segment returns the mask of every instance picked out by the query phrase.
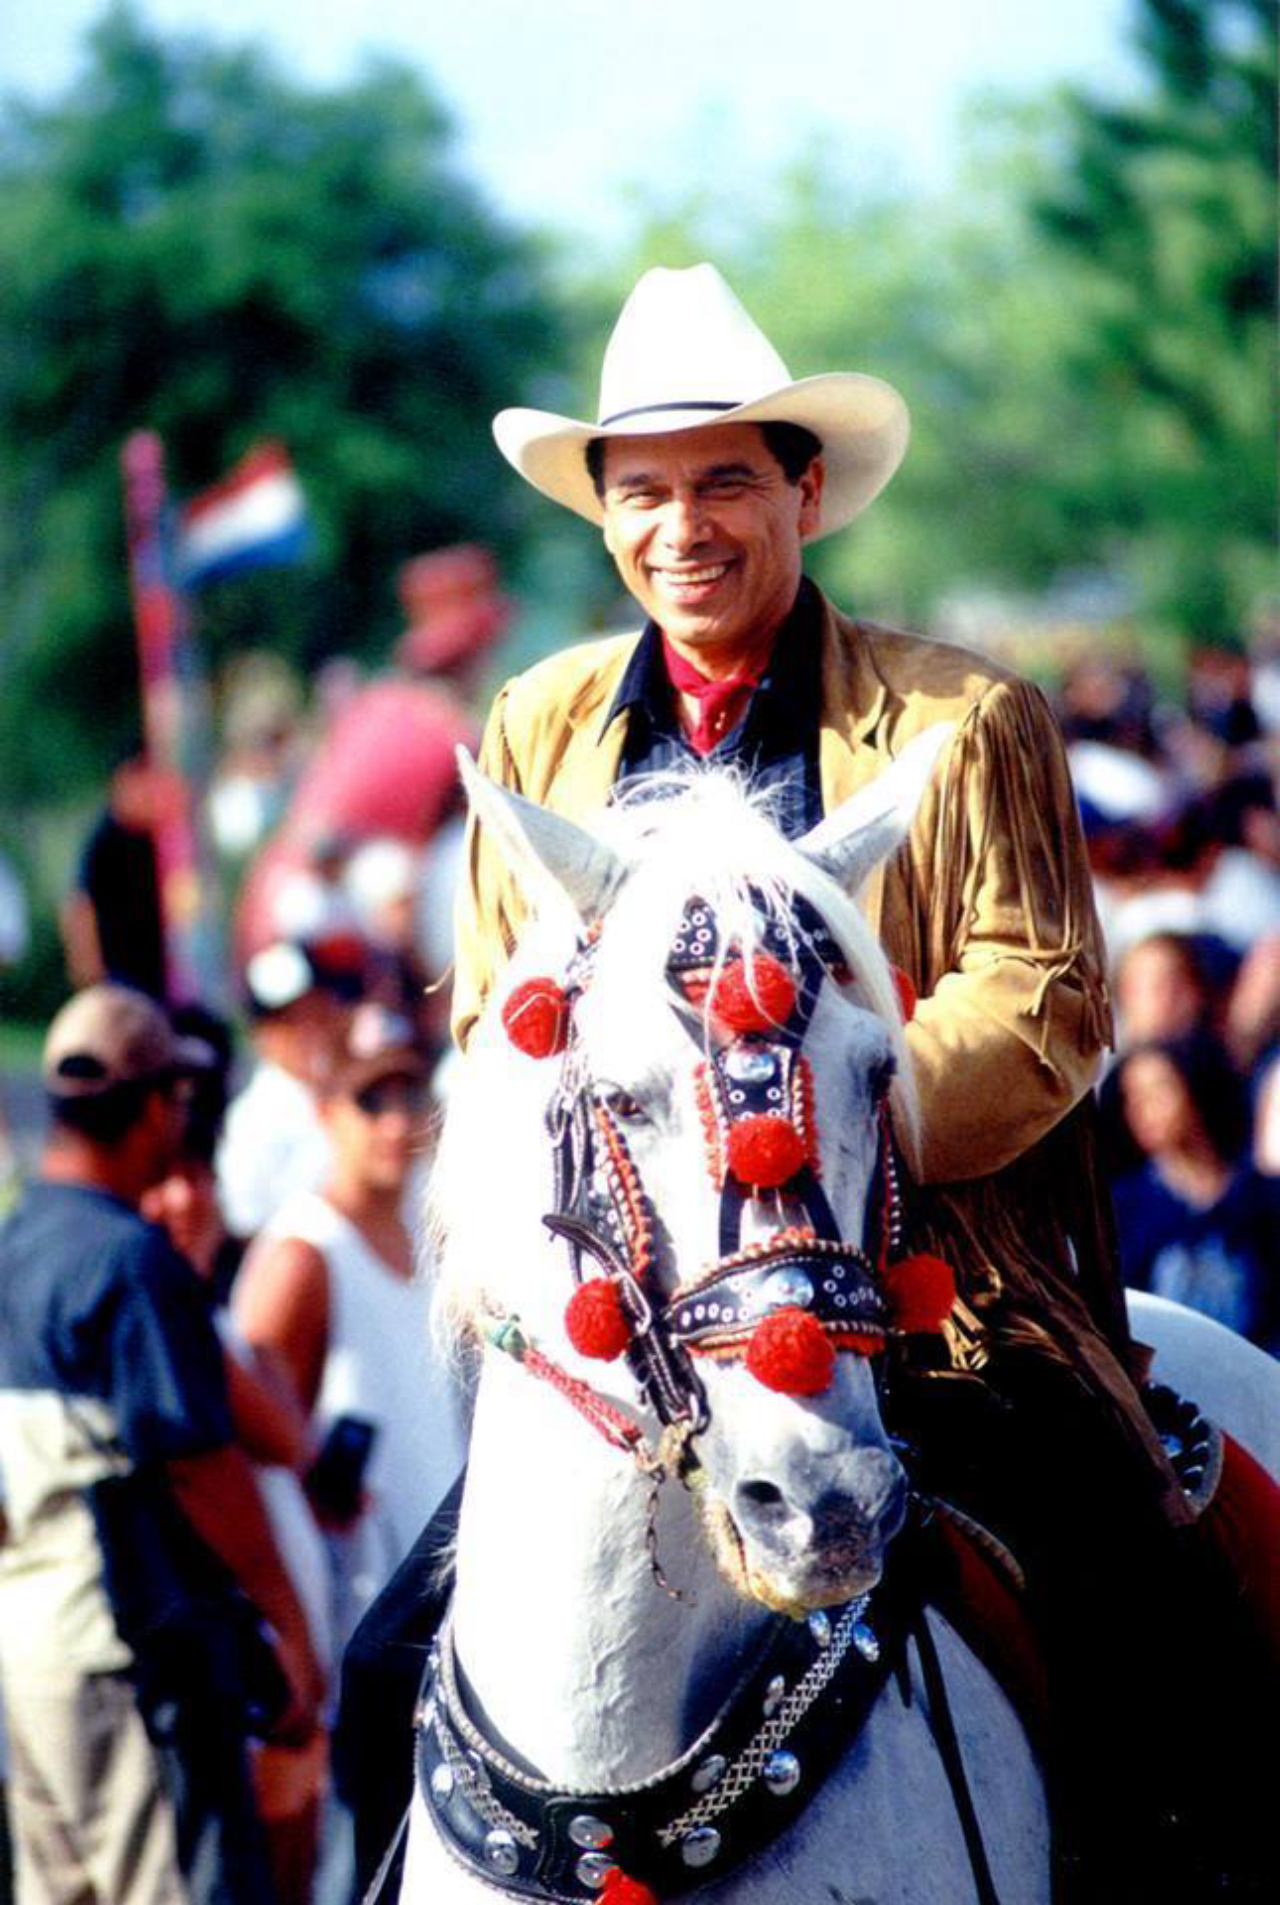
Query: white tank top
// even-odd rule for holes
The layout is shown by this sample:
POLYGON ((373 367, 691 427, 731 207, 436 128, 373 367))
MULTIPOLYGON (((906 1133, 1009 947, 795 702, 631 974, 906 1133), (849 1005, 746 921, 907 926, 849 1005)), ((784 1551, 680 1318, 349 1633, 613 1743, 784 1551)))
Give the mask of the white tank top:
POLYGON ((341 1213, 317 1192, 297 1192, 278 1210, 264 1234, 272 1238, 293 1237, 310 1243, 324 1258, 328 1275, 329 1341, 314 1416, 318 1437, 336 1416, 351 1411, 379 1425, 365 1479, 373 1504, 365 1522, 374 1552, 367 1560, 383 1583, 407 1552, 463 1465, 464 1445, 459 1385, 432 1345, 429 1329, 429 1290, 421 1273, 408 1280, 397 1274, 341 1213))

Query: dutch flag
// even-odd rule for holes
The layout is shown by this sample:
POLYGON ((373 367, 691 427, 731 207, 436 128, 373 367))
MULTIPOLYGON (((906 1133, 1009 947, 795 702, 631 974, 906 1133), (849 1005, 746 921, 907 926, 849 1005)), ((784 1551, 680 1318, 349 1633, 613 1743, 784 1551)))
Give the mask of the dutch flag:
POLYGON ((311 532, 304 496, 286 450, 278 443, 265 443, 252 448, 224 479, 188 504, 179 517, 176 564, 181 585, 190 589, 256 567, 293 562, 306 553, 311 532))

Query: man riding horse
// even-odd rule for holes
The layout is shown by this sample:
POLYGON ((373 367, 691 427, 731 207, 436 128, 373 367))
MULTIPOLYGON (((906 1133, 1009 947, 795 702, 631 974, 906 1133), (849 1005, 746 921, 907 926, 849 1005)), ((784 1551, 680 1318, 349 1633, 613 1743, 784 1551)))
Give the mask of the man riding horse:
MULTIPOLYGON (((907 449, 905 402, 878 378, 841 372, 796 381, 717 272, 706 266, 646 272, 624 306, 605 355, 597 423, 524 409, 503 411, 493 426, 501 452, 539 491, 600 526, 623 582, 649 618, 641 633, 570 647, 505 685, 489 717, 480 764, 493 779, 571 818, 589 819, 620 785, 701 759, 736 767, 775 792, 778 825, 797 838, 876 776, 916 734, 942 721, 955 728, 905 845, 870 881, 862 905, 916 1003, 906 1032, 922 1108, 909 1211, 913 1246, 949 1261, 961 1295, 937 1350, 892 1372, 891 1426, 914 1446, 919 1487, 954 1500, 1017 1554, 1052 1676, 1046 1753, 1064 1840, 1063 1896, 1200 1898, 1222 1847, 1193 1849, 1174 1821, 1197 1809, 1190 1768, 1170 1750, 1174 1715, 1187 1715, 1185 1678, 1174 1701, 1164 1654, 1186 1609, 1187 1502, 1137 1392, 1144 1359, 1129 1337, 1093 1144, 1090 1095, 1112 1029, 1103 949, 1064 751, 1040 691, 982 658, 845 616, 802 574, 803 545, 847 526, 887 484, 907 449), (1131 1850, 1113 1847, 1122 1819, 1131 1850)), ((464 1044, 521 931, 522 906, 498 845, 473 818, 455 978, 455 1035, 464 1044)))

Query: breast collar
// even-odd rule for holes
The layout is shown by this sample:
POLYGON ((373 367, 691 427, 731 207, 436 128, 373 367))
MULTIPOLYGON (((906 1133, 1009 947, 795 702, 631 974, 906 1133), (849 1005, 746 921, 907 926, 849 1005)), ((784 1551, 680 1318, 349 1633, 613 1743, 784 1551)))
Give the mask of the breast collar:
POLYGON ((709 1726, 678 1760, 638 1785, 603 1791, 561 1791, 518 1767, 486 1736, 467 1709, 447 1620, 429 1654, 416 1716, 415 1764, 418 1793, 450 1853, 474 1874, 511 1896, 575 1903, 598 1896, 616 1869, 663 1900, 720 1877, 765 1848, 791 1825, 857 1735, 893 1667, 903 1661, 906 1635, 918 1605, 900 1583, 907 1570, 890 1566, 874 1593, 801 1622, 778 1616, 769 1623, 765 1641, 709 1726))

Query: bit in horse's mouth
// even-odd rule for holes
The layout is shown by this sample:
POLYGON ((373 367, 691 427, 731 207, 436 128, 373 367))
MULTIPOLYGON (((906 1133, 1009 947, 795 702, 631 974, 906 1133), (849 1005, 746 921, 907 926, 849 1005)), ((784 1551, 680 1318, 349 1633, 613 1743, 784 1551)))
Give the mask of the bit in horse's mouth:
POLYGON ((751 1601, 796 1619, 819 1609, 843 1604, 874 1586, 883 1572, 880 1556, 870 1557, 862 1545, 833 1548, 805 1569, 800 1579, 787 1583, 750 1561, 743 1537, 732 1514, 721 1500, 702 1498, 703 1523, 718 1567, 738 1592, 751 1601))

